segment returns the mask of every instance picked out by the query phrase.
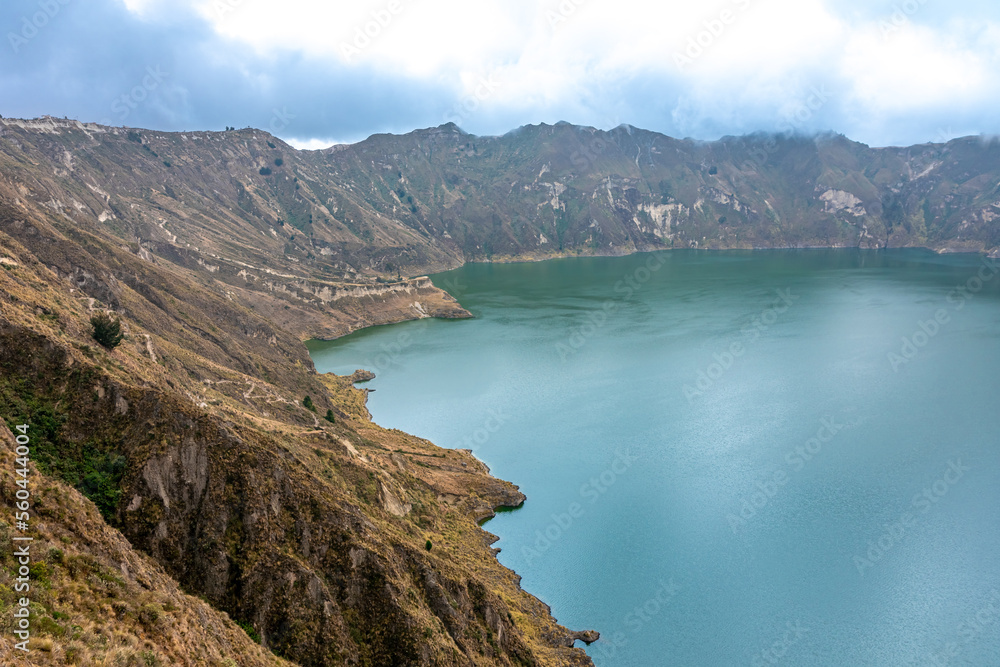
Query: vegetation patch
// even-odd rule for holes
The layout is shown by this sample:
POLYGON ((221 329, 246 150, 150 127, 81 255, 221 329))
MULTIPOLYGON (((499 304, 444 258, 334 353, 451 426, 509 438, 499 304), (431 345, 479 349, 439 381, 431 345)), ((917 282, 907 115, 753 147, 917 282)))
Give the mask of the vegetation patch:
POLYGON ((106 313, 100 313, 95 315, 91 318, 92 332, 93 338, 100 344, 107 349, 111 350, 117 347, 124 340, 124 335, 121 330, 121 323, 120 319, 116 317, 112 317, 106 313))
MULTIPOLYGON (((77 442, 65 435, 65 426, 68 420, 68 409, 64 403, 38 397, 27 382, 12 382, 0 379, 0 410, 9 415, 7 425, 12 428, 19 424, 31 425, 32 457, 40 471, 58 478, 73 486, 96 504, 108 524, 117 525, 116 515, 121 495, 121 483, 128 460, 119 453, 116 443, 93 437, 77 442)), ((75 372, 68 385, 77 387, 84 378, 75 372)))

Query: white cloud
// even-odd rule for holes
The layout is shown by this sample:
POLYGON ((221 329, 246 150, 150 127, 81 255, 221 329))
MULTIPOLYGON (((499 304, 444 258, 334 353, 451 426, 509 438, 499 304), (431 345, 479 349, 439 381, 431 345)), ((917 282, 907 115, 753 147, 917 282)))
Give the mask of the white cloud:
POLYGON ((362 137, 351 141, 340 141, 329 139, 319 139, 315 138, 311 139, 286 138, 285 141, 296 149, 303 150, 319 150, 327 148, 340 143, 354 143, 364 138, 362 137))
MULTIPOLYGON (((650 106, 661 109, 658 131, 705 134, 774 129, 780 119, 796 112, 814 88, 831 91, 821 113, 811 114, 802 130, 875 131, 898 119, 957 109, 964 112, 1000 97, 1000 29, 997 24, 962 14, 963 2, 955 2, 949 21, 935 20, 945 8, 928 6, 896 18, 891 4, 881 16, 875 8, 823 0, 710 0, 706 2, 627 0, 282 0, 173 0, 195 6, 221 36, 251 45, 259 54, 296 53, 326 61, 332 69, 386 72, 441 91, 442 120, 455 120, 471 131, 499 131, 490 122, 532 122, 561 113, 567 120, 609 126, 651 117, 650 106)), ((149 13, 149 6, 171 0, 123 0, 132 11, 149 13)))
POLYGON ((980 56, 966 48, 945 31, 910 24, 887 36, 875 25, 855 33, 847 44, 841 62, 840 75, 851 83, 854 102, 876 113, 895 113, 947 106, 958 100, 973 102, 984 92, 996 75, 980 56))
POLYGON ((472 4, 461 0, 377 0, 318 2, 314 0, 284 0, 280 3, 269 0, 191 0, 206 19, 224 36, 247 42, 262 50, 277 49, 297 50, 312 56, 325 56, 346 65, 377 64, 422 77, 431 76, 467 63, 475 65, 517 47, 519 29, 517 12, 500 0, 480 0, 472 4))
POLYGON ((128 10, 136 14, 142 15, 152 6, 156 4, 157 0, 121 0, 128 10))

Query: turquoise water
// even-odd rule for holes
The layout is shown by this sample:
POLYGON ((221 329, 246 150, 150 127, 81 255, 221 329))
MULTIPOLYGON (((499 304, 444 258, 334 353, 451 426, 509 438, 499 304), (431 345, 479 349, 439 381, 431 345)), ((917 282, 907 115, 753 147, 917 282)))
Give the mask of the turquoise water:
POLYGON ((471 321, 422 321, 366 330, 337 341, 309 345, 318 370, 348 373, 363 367, 378 373, 368 405, 377 423, 417 434, 446 447, 471 448, 498 476, 516 482, 529 499, 521 510, 500 514, 485 527, 501 537, 499 560, 523 576, 523 586, 551 605, 558 620, 573 629, 598 629, 603 639, 587 649, 598 666, 853 665, 999 665, 1000 657, 1000 277, 977 256, 940 256, 920 251, 803 250, 705 253, 692 251, 508 265, 471 265, 432 278, 477 316, 471 321))

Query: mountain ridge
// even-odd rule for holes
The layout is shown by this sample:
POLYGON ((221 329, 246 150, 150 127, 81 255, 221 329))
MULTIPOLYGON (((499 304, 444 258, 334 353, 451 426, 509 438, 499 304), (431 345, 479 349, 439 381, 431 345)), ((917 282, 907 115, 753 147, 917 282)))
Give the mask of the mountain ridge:
MULTIPOLYGON (((125 131, 102 149, 100 134, 47 122, 38 136, 5 126, 0 142, 0 413, 9 428, 28 424, 31 435, 32 532, 35 542, 31 610, 32 664, 213 665, 254 664, 345 665, 591 665, 570 631, 558 625, 547 606, 521 589, 519 577, 496 561, 492 537, 477 525, 497 507, 518 505, 525 499, 513 484, 494 478, 475 457, 374 425, 351 378, 317 375, 302 340, 327 329, 332 337, 362 326, 416 318, 469 316, 454 300, 423 279, 375 274, 365 266, 333 276, 322 272, 336 261, 309 240, 269 257, 266 202, 251 188, 239 208, 237 185, 188 162, 170 136, 151 146, 125 131), (110 351, 93 340, 90 318, 108 312, 121 319, 125 340, 110 351), (110 542, 92 540, 93 516, 104 522, 110 542), (198 619, 214 633, 176 634, 198 619), (172 161, 151 178, 148 165, 172 161), (318 261, 303 269, 308 252, 318 261), (164 177, 173 168, 186 176, 164 177)), ((0 551, 0 661, 13 663, 13 555, 0 551)), ((261 162, 244 163, 251 139, 226 145, 234 173, 259 173, 261 162)), ((13 499, 18 488, 12 474, 0 477, 1 497, 13 499)), ((6 543, 15 528, 0 516, 0 539, 6 543)), ((3 433, 2 450, 15 446, 3 433)))
MULTIPOLYGON (((125 618, 114 641, 125 664, 164 664, 183 651, 161 633, 207 612, 193 598, 201 595, 230 639, 203 649, 218 665, 239 657, 262 665, 271 658, 236 632, 248 628, 269 651, 299 665, 590 665, 576 640, 596 638, 560 627, 544 604, 519 588, 519 577, 496 562, 492 537, 476 525, 496 508, 524 502, 516 485, 493 478, 475 457, 372 424, 363 393, 347 378, 316 374, 303 340, 338 337, 363 327, 412 319, 470 317, 456 300, 424 276, 468 262, 530 260, 675 248, 910 247, 997 254, 1000 242, 1000 143, 970 139, 906 148, 872 149, 843 137, 751 136, 716 142, 681 140, 629 126, 606 131, 565 124, 527 126, 498 137, 474 137, 454 125, 370 138, 335 150, 299 151, 261 130, 165 133, 46 118, 29 121, 0 119, 0 406, 8 426, 32 422, 39 430, 34 473, 47 490, 45 519, 60 530, 39 533, 48 593, 39 597, 33 615, 46 646, 40 664, 65 664, 71 655, 108 660, 103 618, 125 618), (188 595, 170 593, 169 621, 123 599, 165 576, 188 595), (104 350, 91 337, 90 317, 106 311, 120 318, 127 338, 116 350, 104 350), (120 536, 96 545, 72 521, 85 505, 120 536), (122 553, 146 573, 143 577, 105 577, 122 553), (74 558, 95 559, 84 573, 56 555, 64 537, 74 558)), ((0 596, 10 604, 10 568, 0 568, 0 596)), ((0 494, 14 498, 13 478, 2 478, 0 494)))
MULTIPOLYGON (((103 127, 53 119, 30 121, 0 120, 7 134, 64 131, 132 138, 147 166, 163 173, 163 183, 149 183, 150 191, 129 198, 130 207, 162 209, 165 199, 186 198, 171 182, 171 168, 159 164, 159 153, 181 148, 199 148, 242 141, 243 156, 263 173, 213 173, 214 178, 229 180, 228 200, 245 204, 236 215, 279 242, 254 254, 274 262, 277 249, 291 262, 309 262, 324 276, 423 274, 457 266, 466 261, 501 261, 581 254, 612 255, 671 247, 697 248, 840 247, 925 247, 938 251, 996 252, 1000 239, 990 222, 997 213, 998 143, 982 136, 902 148, 871 148, 834 132, 811 136, 759 133, 712 142, 678 139, 625 125, 606 131, 566 123, 526 125, 498 137, 475 137, 452 123, 399 135, 376 134, 358 143, 300 152, 262 131, 166 133, 103 127)), ((147 224, 134 232, 139 240, 154 243, 165 239, 147 224)), ((189 193, 203 209, 219 201, 204 191, 189 193)), ((232 149, 216 161, 218 167, 232 166, 232 149)), ((115 215, 113 210, 90 211, 98 217, 115 215)), ((50 154, 50 159, 57 164, 66 157, 50 154)))

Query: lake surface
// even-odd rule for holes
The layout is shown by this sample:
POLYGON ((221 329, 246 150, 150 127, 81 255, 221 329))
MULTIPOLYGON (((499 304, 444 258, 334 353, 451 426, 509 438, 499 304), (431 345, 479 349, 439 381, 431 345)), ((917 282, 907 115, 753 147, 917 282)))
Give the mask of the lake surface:
POLYGON ((978 256, 939 256, 921 251, 803 250, 711 253, 691 251, 507 265, 473 265, 432 277, 478 318, 470 321, 421 321, 366 330, 332 343, 312 343, 309 347, 320 372, 376 371, 368 407, 379 424, 417 434, 445 447, 471 448, 498 476, 518 484, 529 499, 521 510, 500 514, 485 527, 501 537, 499 560, 523 576, 523 587, 551 605, 558 620, 572 629, 598 629, 603 639, 587 649, 598 666, 859 665, 999 665, 1000 656, 1000 276, 978 256))

